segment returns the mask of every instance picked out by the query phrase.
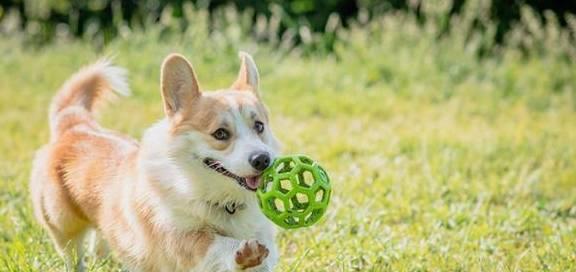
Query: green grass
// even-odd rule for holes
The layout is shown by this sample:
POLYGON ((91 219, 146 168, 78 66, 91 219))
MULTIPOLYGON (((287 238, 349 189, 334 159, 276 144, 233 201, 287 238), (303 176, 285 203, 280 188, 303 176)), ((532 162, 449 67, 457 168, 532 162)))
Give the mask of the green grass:
MULTIPOLYGON (((547 50, 524 59, 516 48, 504 48, 497 56, 478 61, 459 33, 440 40, 428 31, 416 29, 413 21, 401 17, 338 33, 343 41, 337 44, 335 55, 301 57, 297 51, 277 50, 239 38, 233 27, 211 35, 198 28, 176 37, 166 36, 159 30, 131 34, 98 51, 87 42, 63 41, 38 50, 23 48, 19 37, 0 37, 0 271, 61 271, 63 267, 48 238, 33 219, 27 186, 33 151, 48 140, 47 109, 51 96, 71 73, 102 55, 116 55, 115 62, 129 69, 133 96, 116 102, 105 109, 100 120, 106 126, 139 138, 147 126, 162 117, 159 90, 159 66, 164 56, 173 51, 184 53, 194 64, 203 88, 212 89, 228 86, 234 78, 238 65, 237 50, 253 52, 260 67, 264 97, 272 112, 272 123, 287 152, 306 153, 322 162, 332 176, 334 192, 329 211, 321 223, 306 229, 280 232, 277 240, 282 255, 277 271, 576 271, 576 64, 547 50)), ((92 261, 90 271, 109 271, 121 267, 111 260, 92 261)))

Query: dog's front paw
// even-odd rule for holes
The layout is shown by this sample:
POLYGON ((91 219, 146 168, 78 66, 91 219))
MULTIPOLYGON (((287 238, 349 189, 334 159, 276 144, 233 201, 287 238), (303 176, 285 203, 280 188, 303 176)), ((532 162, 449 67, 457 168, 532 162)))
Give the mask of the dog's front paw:
POLYGON ((241 243, 240 248, 236 251, 235 256, 235 261, 238 268, 242 270, 250 268, 255 267, 263 263, 265 259, 269 254, 268 248, 256 240, 246 240, 241 243))

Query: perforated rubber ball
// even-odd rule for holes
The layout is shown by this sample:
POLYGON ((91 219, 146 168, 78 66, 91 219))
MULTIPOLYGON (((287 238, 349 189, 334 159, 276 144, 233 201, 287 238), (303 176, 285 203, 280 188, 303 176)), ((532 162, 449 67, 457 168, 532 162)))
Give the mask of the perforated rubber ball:
POLYGON ((277 158, 269 168, 265 170, 262 176, 262 183, 257 192, 257 196, 260 207, 266 217, 281 227, 289 229, 311 226, 319 220, 326 211, 331 195, 331 188, 329 176, 323 168, 316 162, 304 155, 291 155, 277 158))

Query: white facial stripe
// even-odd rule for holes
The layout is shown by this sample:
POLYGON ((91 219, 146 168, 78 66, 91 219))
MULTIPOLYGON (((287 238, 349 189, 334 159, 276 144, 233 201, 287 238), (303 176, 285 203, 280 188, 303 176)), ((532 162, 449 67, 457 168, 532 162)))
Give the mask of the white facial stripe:
POLYGON ((251 133, 252 132, 250 128, 247 124, 245 119, 240 111, 240 108, 238 104, 233 98, 229 97, 227 97, 227 99, 231 105, 234 105, 231 107, 232 111, 231 111, 233 118, 233 124, 231 124, 235 127, 237 135, 239 139, 247 137, 249 137, 251 133))

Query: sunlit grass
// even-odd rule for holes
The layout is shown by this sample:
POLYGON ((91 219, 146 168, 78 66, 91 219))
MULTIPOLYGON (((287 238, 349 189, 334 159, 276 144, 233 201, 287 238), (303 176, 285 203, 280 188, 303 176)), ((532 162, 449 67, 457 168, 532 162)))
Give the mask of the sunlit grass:
MULTIPOLYGON (((524 58, 513 48, 505 49, 500 56, 479 61, 454 39, 441 40, 408 27, 403 31, 394 31, 395 24, 376 25, 339 34, 349 39, 337 46, 335 55, 304 58, 295 53, 277 52, 265 46, 202 32, 188 33, 178 39, 166 38, 153 31, 114 42, 99 53, 88 42, 63 42, 35 51, 21 48, 17 38, 2 39, 0 43, 0 248, 0 271, 60 271, 63 267, 47 236, 33 220, 27 185, 33 151, 48 140, 47 109, 50 97, 72 72, 103 55, 115 55, 115 62, 129 69, 134 96, 116 102, 104 110, 101 121, 106 126, 139 138, 147 126, 162 117, 159 90, 159 66, 164 56, 173 51, 184 53, 193 62, 203 87, 213 89, 229 86, 236 74, 238 49, 253 52, 260 67, 264 97, 272 111, 272 123, 287 152, 306 153, 322 162, 334 181, 334 194, 330 208, 323 222, 307 229, 280 232, 278 239, 281 251, 279 271, 572 271, 576 269, 576 101, 576 66, 571 62, 551 54, 524 58)), ((117 270, 119 266, 110 260, 91 261, 91 271, 117 270)))

